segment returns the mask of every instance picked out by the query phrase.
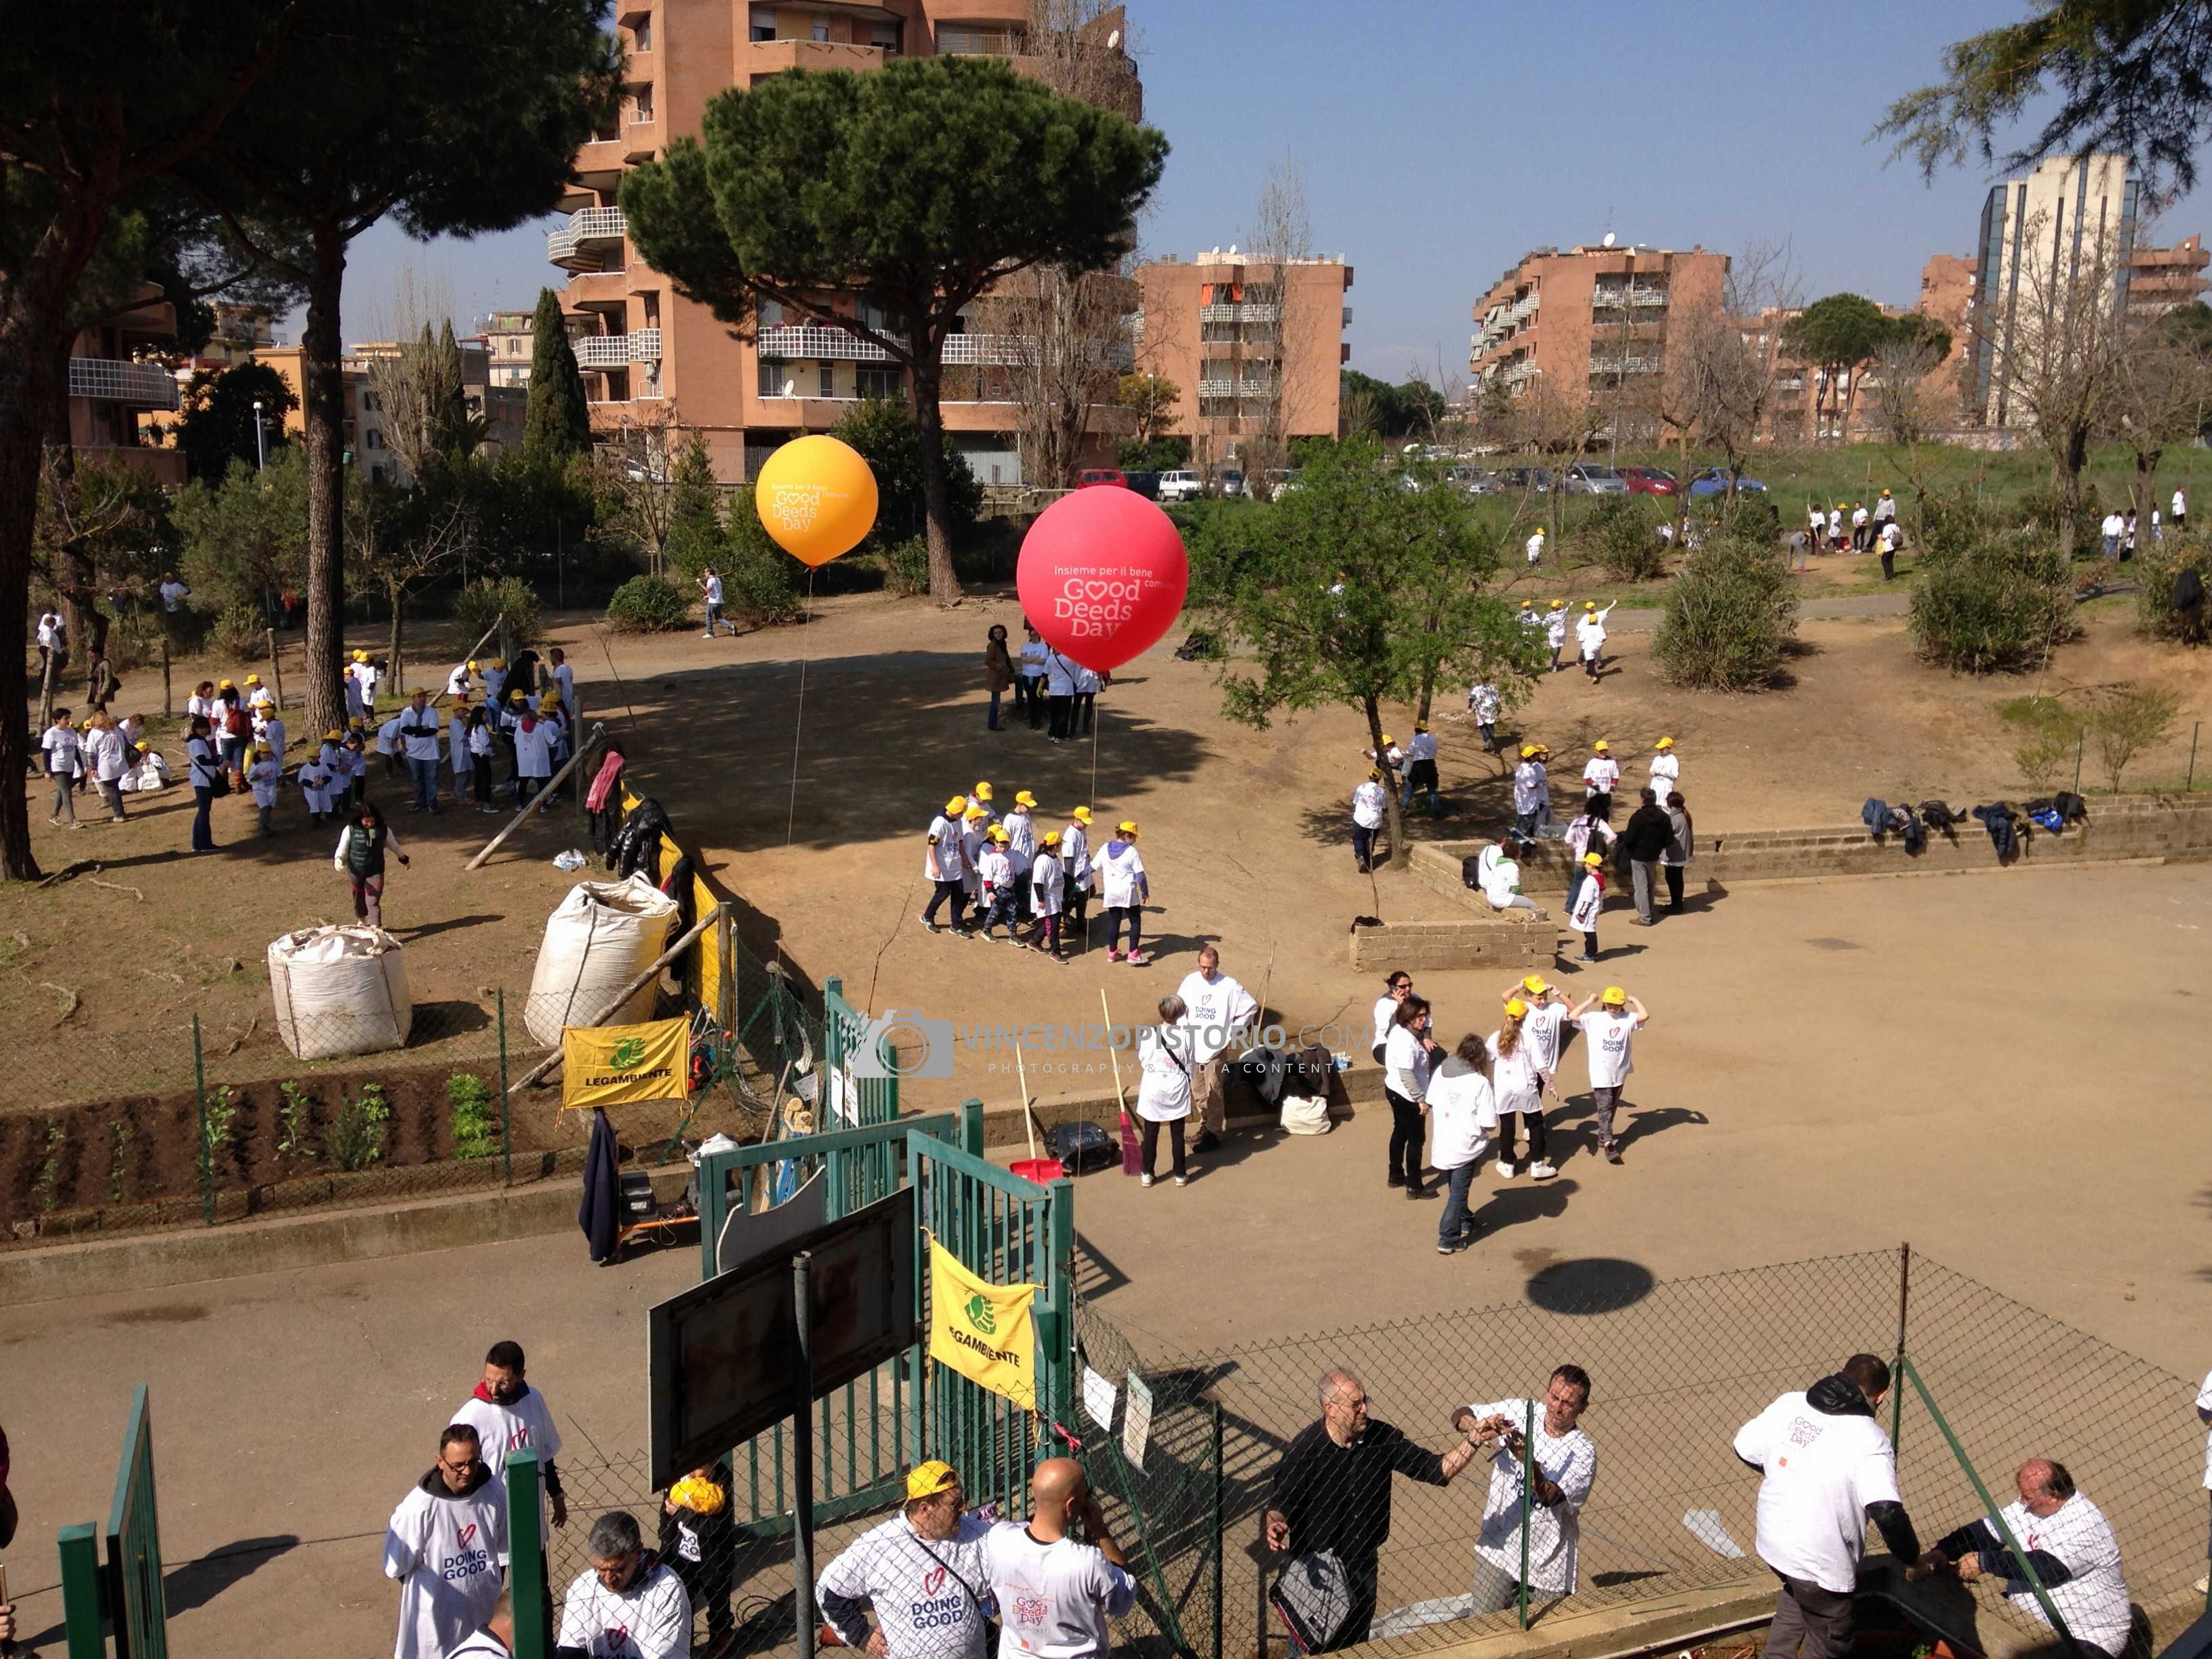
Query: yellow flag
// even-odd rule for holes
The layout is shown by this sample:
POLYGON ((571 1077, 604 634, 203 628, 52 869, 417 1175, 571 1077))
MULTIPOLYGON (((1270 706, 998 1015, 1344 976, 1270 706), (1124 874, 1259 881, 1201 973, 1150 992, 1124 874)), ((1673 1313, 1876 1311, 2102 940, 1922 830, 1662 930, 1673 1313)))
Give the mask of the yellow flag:
POLYGON ((1035 1345, 1030 1310, 1038 1285, 995 1286, 978 1278, 933 1238, 930 1244, 931 1282, 931 1358, 990 1390, 1012 1399, 1024 1407, 1034 1407, 1037 1401, 1035 1345))
POLYGON ((564 1029, 562 1034, 563 1071, 562 1109, 579 1109, 684 1099, 687 1094, 688 1022, 681 1018, 641 1024, 564 1029))

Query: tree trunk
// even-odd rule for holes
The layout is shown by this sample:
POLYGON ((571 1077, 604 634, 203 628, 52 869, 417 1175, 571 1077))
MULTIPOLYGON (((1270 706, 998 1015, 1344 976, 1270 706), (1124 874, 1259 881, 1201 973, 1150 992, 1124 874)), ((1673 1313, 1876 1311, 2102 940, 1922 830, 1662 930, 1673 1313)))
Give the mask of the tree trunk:
POLYGON ((308 478, 307 613, 304 643, 306 702, 309 732, 344 727, 345 707, 340 677, 343 606, 343 399, 340 305, 347 246, 334 227, 317 227, 303 336, 302 405, 308 478))
POLYGON ((2068 465, 2073 458, 2069 449, 2054 449, 2052 459, 2052 493, 2057 514, 2058 550, 2063 562, 2070 562, 2074 553, 2076 517, 2080 498, 2079 461, 2068 465))
POLYGON ((918 461, 922 487, 931 597, 941 605, 957 605, 964 596, 953 564, 950 530, 949 489, 943 448, 944 434, 941 405, 942 371, 936 348, 925 344, 912 367, 911 380, 919 444, 918 461))
POLYGON ((51 410, 65 394, 69 336, 63 320, 68 294, 83 262, 80 258, 59 281, 51 265, 37 260, 12 286, 0 324, 0 877, 14 881, 37 880, 43 875, 31 850, 28 799, 24 784, 33 751, 24 665, 40 459, 51 410))
POLYGON ((2136 456, 2137 476, 2134 503, 2136 514, 2138 544, 2148 544, 2150 538, 2151 514, 2154 509, 2156 477, 2162 454, 2162 448, 2137 452, 2136 456))
POLYGON ((1393 864, 1406 865, 1410 863, 1410 848, 1405 840, 1400 799, 1401 782, 1384 758, 1386 750, 1381 723, 1379 700, 1370 696, 1363 699, 1376 765, 1385 779, 1386 818, 1393 864))
POLYGON ((406 688, 402 678, 403 608, 404 595, 399 585, 386 581, 387 598, 391 613, 387 665, 394 690, 404 698, 406 695, 406 688))

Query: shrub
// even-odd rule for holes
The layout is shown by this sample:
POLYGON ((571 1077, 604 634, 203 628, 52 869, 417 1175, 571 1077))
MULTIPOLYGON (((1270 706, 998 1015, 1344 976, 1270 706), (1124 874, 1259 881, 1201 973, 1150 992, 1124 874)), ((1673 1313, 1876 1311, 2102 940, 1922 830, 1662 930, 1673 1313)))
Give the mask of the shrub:
POLYGON ((2208 637, 2208 623, 2212 623, 2212 603, 2200 604, 2191 613, 2177 612, 2172 605, 2176 580, 2184 569, 2195 568, 2201 581, 2212 573, 2212 563, 2200 550, 2185 550, 2178 538, 2147 547, 2138 538, 2137 574, 2139 586, 2135 606, 2136 632, 2148 637, 2188 644, 2203 644, 2208 637))
POLYGON ((491 1091, 483 1079, 467 1072, 450 1074, 446 1090, 452 1113, 453 1156, 457 1159, 477 1159, 489 1157, 499 1151, 499 1139, 493 1120, 491 1091))
POLYGON ((365 1082, 354 1098, 342 1100, 327 1133, 325 1149, 331 1161, 346 1171, 359 1171, 381 1161, 385 1149, 386 1130, 392 1112, 381 1085, 365 1082))
POLYGON ((1923 559, 1923 580, 1911 599, 1910 627, 1921 659, 1958 672, 2018 672, 2043 661, 2051 649, 2076 632, 2070 577, 2052 542, 1984 538, 1960 550, 1929 554, 1923 559))
MULTIPOLYGON (((868 465, 878 488, 878 510, 872 537, 875 546, 894 544, 922 532, 924 523, 919 428, 905 401, 872 399, 858 404, 839 421, 831 434, 856 450, 868 465)), ((981 502, 981 487, 951 432, 941 434, 945 466, 949 526, 956 544, 976 519, 981 502)))
POLYGON ((224 610, 214 624, 210 641, 216 651, 226 659, 235 661, 258 661, 267 655, 268 645, 265 620, 259 610, 240 604, 224 610))
MULTIPOLYGON (((542 641, 544 633, 539 600, 535 589, 520 577, 510 576, 500 579, 480 579, 462 589, 453 602, 453 613, 457 629, 471 643, 503 619, 509 646, 517 650, 542 641)), ((500 647, 497 635, 484 649, 495 652, 500 647)))
POLYGON ((726 569, 724 573, 726 616, 747 626, 760 627, 799 620, 804 611, 798 583, 800 564, 770 538, 760 521, 750 483, 735 493, 731 504, 727 532, 726 569))
POLYGON ((1626 583, 1656 580, 1666 574, 1673 546, 1657 534, 1663 513, 1648 504, 1653 498, 1630 495, 1600 498, 1583 519, 1582 533, 1593 547, 1597 561, 1614 580, 1626 583))
POLYGON ((1930 491, 1921 499, 1918 509, 1919 529, 1916 538, 1923 558, 1962 552, 2011 528, 2001 522, 2004 516, 1973 491, 1963 489, 1948 493, 1930 491))
POLYGON ((1691 558, 1668 596, 1663 618, 1654 645, 1669 683, 1692 688, 1735 691, 1756 689, 1771 682, 1795 633, 1796 602, 1786 564, 1774 547, 1759 538, 1729 533, 1712 535, 1691 558))
POLYGON ((904 598, 927 594, 930 586, 927 549, 925 538, 915 536, 886 548, 882 555, 889 592, 904 598))
POLYGON ((1741 491, 1731 504, 1724 492, 1690 498, 1692 518, 1737 536, 1771 544, 1778 540, 1781 532, 1780 513, 1771 493, 1741 491))
POLYGON ((611 597, 605 613, 609 623, 622 632, 670 631, 687 625, 692 605, 689 596, 672 583, 656 576, 640 574, 621 584, 611 597))
MULTIPOLYGON (((2095 482, 2083 477, 2075 514, 2074 549, 2076 556, 2096 556, 2101 550, 2101 524, 2106 510, 2095 482)), ((2025 489, 2017 500, 2014 521, 2032 524, 2037 530, 2055 539, 2059 532, 2061 518, 2055 493, 2047 483, 2025 489)))
POLYGON ((2087 728, 2106 769, 2110 789, 2118 793, 2124 769, 2138 754, 2165 742, 2179 713, 2180 699, 2172 692, 2154 688, 2130 686, 2109 691, 2089 716, 2087 728))

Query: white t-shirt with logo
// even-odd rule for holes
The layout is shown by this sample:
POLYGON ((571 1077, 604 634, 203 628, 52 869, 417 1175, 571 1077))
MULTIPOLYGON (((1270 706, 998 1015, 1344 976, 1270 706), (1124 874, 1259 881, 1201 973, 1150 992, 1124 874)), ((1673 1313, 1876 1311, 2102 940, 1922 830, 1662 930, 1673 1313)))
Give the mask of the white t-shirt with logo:
POLYGON ((1192 1058, 1202 1065, 1226 1049, 1232 1034, 1245 1030, 1256 1019, 1259 1011, 1255 1000, 1235 978, 1218 972, 1210 982, 1201 972, 1193 971, 1183 979, 1176 994, 1184 1001, 1188 1012, 1184 1024, 1192 1038, 1192 1058))
POLYGON ((1611 793, 1620 780, 1620 770, 1618 763, 1608 756, 1595 756, 1587 763, 1583 775, 1587 793, 1611 793))
POLYGON ((394 1659, 439 1659, 483 1624, 500 1594, 508 1549, 504 1489, 489 1480, 465 1497, 445 1492, 442 1477, 434 1469, 399 1503, 391 1519, 384 1549, 384 1571, 402 1586, 394 1659))
POLYGON ((1631 1051, 1632 1036, 1637 1024, 1637 1016, 1627 1012, 1610 1013, 1596 1009, 1582 1016, 1575 1024, 1586 1037, 1591 1086, 1595 1088, 1619 1088, 1633 1069, 1631 1051))
MULTIPOLYGON (((2090 1499, 2077 1493, 2051 1516, 2038 1518, 2018 1500, 2004 1508, 2001 1517, 2022 1551, 2045 1551, 2063 1562, 2070 1576, 2064 1583, 2046 1587, 2061 1616, 2077 1639, 2094 1644, 2111 1656, 2125 1650, 2130 1633, 2130 1605, 2123 1577, 2119 1547, 2108 1520, 2090 1499)), ((2049 1623, 2033 1589, 2025 1579, 2007 1579, 2003 1592, 2014 1611, 2047 1626, 2049 1623)))
POLYGON ((1106 1620, 1125 1616, 1134 1604, 1134 1586, 1127 1573, 1105 1559, 1098 1548, 1064 1537, 1048 1545, 1036 1540, 1021 1522, 1004 1522, 993 1527, 986 1540, 990 1579, 1002 1626, 999 1659, 1105 1659, 1111 1643, 1106 1620))
MULTIPOLYGON (((1535 1473, 1559 1487, 1564 1502, 1555 1506, 1536 1504, 1528 1540, 1528 1588, 1553 1595, 1571 1595, 1577 1589, 1580 1511, 1593 1489, 1597 1460, 1594 1442, 1578 1426, 1559 1437, 1547 1431, 1543 1402, 1536 1401, 1534 1413, 1534 1431, 1530 1442, 1535 1473)), ((1478 1557, 1517 1580, 1521 1574, 1522 1470, 1520 1456, 1501 1445, 1492 1455, 1489 1489, 1475 1547, 1478 1557)), ((1467 1408, 1479 1419, 1502 1414, 1518 1430, 1527 1425, 1530 1402, 1522 1398, 1486 1404, 1472 1403, 1467 1408)))
POLYGON ((1361 782, 1355 789, 1352 797, 1353 821, 1357 826, 1371 830, 1380 827, 1384 820, 1386 807, 1385 793, 1381 785, 1370 779, 1361 782))
POLYGON ((1535 1113, 1540 1110, 1541 1071, 1533 1046, 1528 1038, 1524 1024, 1522 1037, 1510 1055, 1499 1053, 1500 1031, 1490 1033, 1487 1043, 1492 1060, 1491 1084, 1498 1112, 1535 1113))
POLYGON ((1150 1026, 1138 1033, 1140 1078, 1136 1101, 1137 1115, 1152 1121, 1170 1122, 1188 1117, 1192 1105, 1190 1034, 1183 1026, 1150 1026))
POLYGON ((692 1619, 688 1595, 672 1570, 656 1562, 648 1571, 639 1573, 626 1592, 608 1590, 588 1567, 572 1582, 565 1598, 555 1646, 580 1648, 592 1659, 690 1659, 692 1619))
POLYGON ((1757 1503, 1756 1548, 1759 1557, 1779 1574, 1811 1581, 1837 1594, 1850 1595, 1856 1589, 1858 1565, 1863 1552, 1869 1504, 1899 1501, 1893 1448, 1872 1415, 1830 1415, 1813 1409, 1802 1391, 1783 1395, 1737 1432, 1733 1447, 1738 1456, 1765 1471, 1757 1503))
POLYGON ((1523 1036, 1536 1066, 1547 1073, 1557 1070, 1560 1056, 1562 1029, 1567 1010, 1563 1004, 1549 1000, 1531 1006, 1522 1020, 1523 1036))
POLYGON ((1431 1075, 1425 1097, 1431 1123, 1430 1163, 1439 1170, 1455 1170, 1477 1160, 1498 1121, 1492 1087, 1480 1070, 1454 1056, 1443 1061, 1431 1075))
POLYGON ((933 880, 958 881, 966 872, 962 846, 963 836, 958 821, 942 814, 933 819, 927 833, 933 846, 926 850, 924 875, 933 880))
POLYGON ((902 1514, 870 1529, 829 1564, 817 1582, 822 1592, 870 1603, 892 1659, 984 1659, 985 1620, 969 1595, 988 1598, 988 1565, 983 1547, 991 1525, 971 1513, 962 1517, 951 1537, 923 1541, 902 1514))
MULTIPOLYGON (((471 1396, 449 1421, 475 1428, 479 1437, 479 1455, 495 1481, 503 1481, 504 1465, 510 1453, 526 1449, 538 1453, 542 1484, 544 1468, 558 1456, 563 1443, 544 1395, 533 1388, 526 1388, 524 1395, 507 1405, 471 1396)), ((540 1520, 541 1540, 548 1536, 548 1508, 541 1504, 540 1520)))

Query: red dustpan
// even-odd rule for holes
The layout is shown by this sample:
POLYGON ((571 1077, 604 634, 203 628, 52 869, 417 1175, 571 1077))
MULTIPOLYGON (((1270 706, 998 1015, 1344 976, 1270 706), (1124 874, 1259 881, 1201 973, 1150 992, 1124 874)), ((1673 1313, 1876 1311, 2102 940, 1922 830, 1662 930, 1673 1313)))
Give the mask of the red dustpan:
POLYGON ((1057 1159, 1038 1157, 1036 1153, 1036 1121, 1026 1085, 1025 1065, 1023 1060, 1021 1047, 1016 1046, 1018 1070, 1022 1094, 1024 1126, 1030 1156, 1025 1159, 1012 1161, 1011 1171, 1018 1176, 1040 1184, 1063 1178, 1066 1173, 1064 1167, 1057 1159))

